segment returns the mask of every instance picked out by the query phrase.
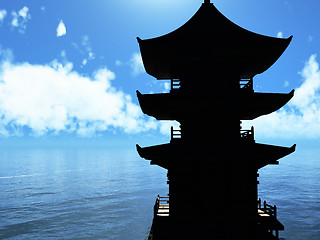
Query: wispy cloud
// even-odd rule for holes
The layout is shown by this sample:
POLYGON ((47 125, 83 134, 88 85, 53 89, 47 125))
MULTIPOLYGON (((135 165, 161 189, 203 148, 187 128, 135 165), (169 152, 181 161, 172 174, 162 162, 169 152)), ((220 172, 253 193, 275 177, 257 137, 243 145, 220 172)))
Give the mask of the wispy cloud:
POLYGON ((56 33, 57 33, 57 37, 60 37, 66 35, 67 31, 66 32, 66 27, 63 21, 64 20, 60 20, 60 21, 57 28, 56 33))
POLYGON ((75 50, 76 49, 82 56, 81 57, 83 58, 81 63, 81 67, 84 67, 90 61, 95 59, 96 57, 95 53, 94 53, 91 45, 90 40, 88 35, 83 35, 80 42, 72 42, 71 44, 75 50))
POLYGON ((82 61, 82 67, 86 65, 88 62, 89 61, 95 59, 95 55, 92 50, 91 43, 90 45, 89 37, 88 35, 84 35, 82 38, 81 45, 85 50, 85 54, 87 55, 82 61))
POLYGON ((140 53, 134 53, 131 58, 130 61, 130 65, 133 77, 134 76, 136 76, 140 74, 145 72, 145 69, 143 63, 142 58, 140 53))
POLYGON ((283 38, 283 32, 279 31, 277 34, 278 39, 279 38, 283 38))
POLYGON ((40 10, 41 8, 41 12, 42 14, 45 13, 46 9, 46 7, 45 6, 41 6, 40 10))
POLYGON ((132 54, 131 58, 127 61, 116 60, 115 63, 116 66, 129 66, 131 71, 132 76, 136 77, 137 76, 140 74, 145 72, 145 69, 143 63, 142 57, 140 53, 135 52, 135 53, 132 54))
POLYGON ((247 121, 245 126, 254 125, 255 127, 255 132, 258 137, 305 138, 311 138, 320 137, 320 73, 319 64, 316 59, 316 55, 314 54, 309 58, 300 74, 302 78, 302 84, 296 89, 295 94, 291 101, 287 105, 280 110, 269 115, 261 117, 253 121, 247 121))
POLYGON ((18 29, 19 32, 23 34, 26 30, 27 22, 31 19, 31 15, 29 13, 29 8, 25 6, 23 8, 18 11, 18 14, 16 11, 12 11, 11 13, 12 17, 11 26, 13 30, 16 29, 18 29))
POLYGON ((4 9, 0 9, 0 23, 2 23, 3 22, 5 17, 6 17, 7 13, 8 12, 4 9))

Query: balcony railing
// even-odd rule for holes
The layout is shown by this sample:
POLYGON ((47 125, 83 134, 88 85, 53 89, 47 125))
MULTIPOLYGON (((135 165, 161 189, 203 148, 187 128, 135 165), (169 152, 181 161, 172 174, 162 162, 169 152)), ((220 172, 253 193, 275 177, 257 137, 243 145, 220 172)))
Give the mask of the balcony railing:
POLYGON ((154 217, 168 217, 169 215, 169 197, 161 197, 158 195, 156 199, 156 201, 154 207, 154 217))
POLYGON ((177 140, 181 139, 181 129, 174 129, 172 125, 171 128, 171 142, 177 140))
MULTIPOLYGON (((259 217, 258 219, 258 223, 262 228, 266 230, 271 234, 278 239, 279 239, 279 230, 284 230, 284 228, 282 224, 277 220, 277 210, 276 206, 272 206, 268 204, 264 201, 262 206, 260 197, 257 201, 258 206, 257 207, 257 213, 259 217), (275 236, 274 234, 275 231, 275 236)), ((155 202, 154 209, 154 219, 157 219, 170 216, 170 210, 169 197, 161 197, 158 195, 155 202)))
POLYGON ((240 130, 240 136, 241 140, 250 141, 254 141, 254 130, 253 125, 250 130, 240 130))
POLYGON ((279 230, 284 230, 284 228, 282 224, 277 220, 277 208, 275 205, 273 206, 266 203, 266 201, 263 202, 263 207, 261 204, 261 199, 259 198, 257 202, 258 203, 258 207, 259 223, 262 227, 268 230, 268 232, 272 234, 273 236, 273 231, 275 234, 275 236, 278 240, 279 238, 279 230))
POLYGON ((246 90, 249 91, 253 91, 253 78, 249 78, 251 79, 240 79, 239 83, 240 85, 240 89, 246 90))
POLYGON ((181 87, 181 83, 180 79, 171 79, 171 91, 173 91, 177 90, 181 87))

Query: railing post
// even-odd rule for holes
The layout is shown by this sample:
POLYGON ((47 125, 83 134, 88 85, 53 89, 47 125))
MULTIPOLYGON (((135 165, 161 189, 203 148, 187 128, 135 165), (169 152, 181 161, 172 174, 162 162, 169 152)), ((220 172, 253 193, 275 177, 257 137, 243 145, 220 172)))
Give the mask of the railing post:
POLYGON ((251 128, 252 139, 254 142, 254 127, 252 125, 251 128))
POLYGON ((173 139, 173 126, 171 126, 171 142, 173 139))
POLYGON ((159 207, 159 196, 160 198, 159 194, 156 199, 156 201, 154 207, 154 218, 158 216, 157 215, 159 207))

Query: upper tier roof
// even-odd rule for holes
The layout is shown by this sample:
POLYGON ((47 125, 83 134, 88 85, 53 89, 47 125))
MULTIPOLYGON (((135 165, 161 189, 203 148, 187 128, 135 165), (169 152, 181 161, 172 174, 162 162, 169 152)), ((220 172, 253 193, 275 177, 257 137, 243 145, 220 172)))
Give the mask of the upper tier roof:
POLYGON ((238 74, 243 78, 250 78, 265 71, 277 61, 290 43, 292 36, 286 39, 270 37, 257 34, 240 27, 229 20, 219 12, 213 4, 206 2, 200 8, 191 19, 178 29, 170 33, 160 37, 144 40, 138 39, 145 68, 148 73, 158 79, 164 79, 181 78, 190 73, 205 69, 210 69, 210 71, 224 71, 228 69, 238 74))

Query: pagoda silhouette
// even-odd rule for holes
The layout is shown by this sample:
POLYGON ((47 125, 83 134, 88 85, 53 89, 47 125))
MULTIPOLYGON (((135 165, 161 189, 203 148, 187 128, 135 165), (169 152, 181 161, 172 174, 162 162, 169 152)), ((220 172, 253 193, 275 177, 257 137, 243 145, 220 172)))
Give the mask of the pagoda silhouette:
POLYGON ((171 129, 171 143, 145 147, 136 146, 139 155, 157 165, 168 170, 169 193, 167 197, 157 197, 154 209, 154 216, 149 239, 222 239, 279 239, 279 230, 284 230, 284 226, 277 220, 277 208, 258 199, 258 170, 270 164, 278 164, 278 160, 295 151, 295 146, 285 147, 256 143, 254 139, 254 129, 242 130, 241 120, 251 120, 273 112, 285 105, 293 96, 294 90, 287 94, 281 93, 258 93, 253 90, 253 79, 255 75, 263 73, 273 65, 291 42, 292 36, 286 39, 264 36, 251 32, 236 25, 221 14, 209 0, 205 0, 200 8, 191 19, 175 31, 160 37, 143 40, 137 37, 146 73, 160 80, 172 80, 170 93, 142 94, 136 91, 142 112, 159 120, 176 120, 181 124, 179 129, 171 129))

